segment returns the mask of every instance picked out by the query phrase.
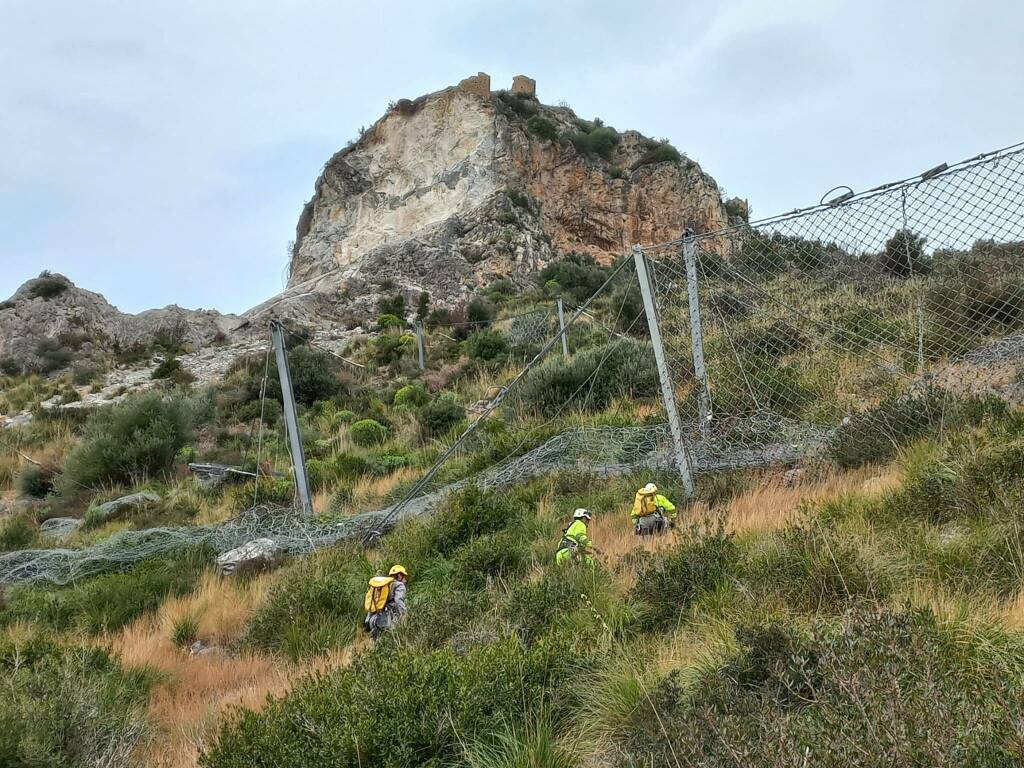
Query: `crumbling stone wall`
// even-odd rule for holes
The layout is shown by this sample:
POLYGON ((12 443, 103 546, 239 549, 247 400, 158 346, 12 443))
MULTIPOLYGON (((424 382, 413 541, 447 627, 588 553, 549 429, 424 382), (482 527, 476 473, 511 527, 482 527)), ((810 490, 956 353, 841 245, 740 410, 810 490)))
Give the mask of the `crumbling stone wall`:
POLYGON ((489 99, 491 94, 490 77, 487 73, 480 72, 476 75, 463 79, 457 86, 459 90, 473 94, 485 99, 489 99))
POLYGON ((536 98, 536 81, 533 79, 524 75, 516 75, 513 79, 511 91, 513 95, 522 95, 536 98))

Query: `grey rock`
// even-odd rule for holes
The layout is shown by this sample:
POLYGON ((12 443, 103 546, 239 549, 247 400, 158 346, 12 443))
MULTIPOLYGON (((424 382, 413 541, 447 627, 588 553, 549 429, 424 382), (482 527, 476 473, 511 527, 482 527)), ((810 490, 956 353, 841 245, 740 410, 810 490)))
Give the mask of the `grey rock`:
POLYGON ((44 535, 57 540, 64 540, 70 536, 75 532, 84 524, 84 520, 78 518, 64 517, 55 517, 43 521, 40 525, 40 530, 44 535))
POLYGON ((160 502, 161 498, 158 494, 148 491, 143 491, 115 499, 98 505, 91 510, 90 515, 95 521, 101 523, 115 518, 128 511, 135 511, 140 510, 160 502))
POLYGON ((227 552, 223 553, 216 558, 216 563, 225 575, 235 572, 239 566, 258 563, 269 563, 279 552, 279 548, 273 540, 266 538, 260 538, 249 542, 227 552))

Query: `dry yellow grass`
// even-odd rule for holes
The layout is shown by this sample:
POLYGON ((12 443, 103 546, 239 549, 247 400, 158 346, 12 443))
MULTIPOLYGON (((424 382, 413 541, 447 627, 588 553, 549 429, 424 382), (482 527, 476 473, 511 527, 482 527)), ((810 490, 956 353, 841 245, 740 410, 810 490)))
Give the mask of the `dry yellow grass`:
POLYGON ((422 473, 421 469, 410 467, 406 467, 384 477, 364 477, 355 484, 353 491, 353 507, 359 509, 369 504, 376 504, 382 501, 387 494, 398 484, 418 478, 422 473))
POLYGON ((245 584, 211 575, 189 596, 167 600, 155 614, 141 618, 107 641, 126 666, 147 668, 158 672, 160 677, 151 694, 148 709, 152 730, 149 738, 139 747, 138 763, 159 768, 190 768, 196 764, 200 752, 209 742, 227 709, 236 705, 259 710, 269 695, 283 695, 302 675, 347 663, 352 651, 348 649, 321 657, 300 667, 268 655, 256 653, 233 654, 222 649, 240 637, 246 623, 265 595, 270 580, 260 577, 245 584), (198 637, 215 649, 195 656, 172 643, 172 631, 176 622, 187 615, 198 619, 198 637))

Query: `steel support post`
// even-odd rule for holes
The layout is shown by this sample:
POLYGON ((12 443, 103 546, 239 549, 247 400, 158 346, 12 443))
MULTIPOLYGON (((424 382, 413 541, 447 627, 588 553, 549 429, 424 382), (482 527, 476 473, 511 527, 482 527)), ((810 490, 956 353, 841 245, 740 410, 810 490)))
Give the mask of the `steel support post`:
POLYGON ((676 405, 674 386, 666 360, 653 290, 645 254, 640 246, 634 246, 633 253, 639 285, 643 301, 665 408, 673 443, 674 456, 687 496, 692 498, 695 489, 690 457, 684 441, 683 432, 676 405))
POLYGON ((297 412, 287 357, 283 326, 277 321, 271 321, 271 331, 282 392, 283 408, 292 461, 295 482, 303 512, 312 516, 313 509, 304 453, 299 429, 297 412))
POLYGON ((703 331, 700 310, 699 288, 696 251, 696 245, 693 236, 687 236, 684 240, 682 251, 686 272, 691 336, 692 354, 695 376, 699 384, 698 403, 701 439, 706 443, 709 437, 711 410, 711 402, 709 385, 704 355, 703 331))

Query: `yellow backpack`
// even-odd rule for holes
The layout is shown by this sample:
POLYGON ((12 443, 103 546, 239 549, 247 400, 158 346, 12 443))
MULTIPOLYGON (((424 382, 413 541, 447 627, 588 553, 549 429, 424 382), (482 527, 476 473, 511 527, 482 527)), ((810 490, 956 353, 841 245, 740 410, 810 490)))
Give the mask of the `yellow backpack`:
POLYGON ((652 493, 642 495, 640 506, 642 513, 645 516, 653 514, 657 511, 656 494, 652 493))
POLYGON ((364 600, 364 609, 369 613, 377 613, 384 609, 388 601, 390 594, 390 588, 396 579, 390 576, 375 576, 369 580, 369 588, 366 593, 364 600))

